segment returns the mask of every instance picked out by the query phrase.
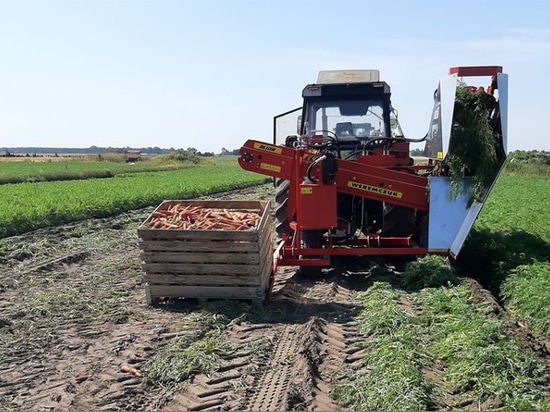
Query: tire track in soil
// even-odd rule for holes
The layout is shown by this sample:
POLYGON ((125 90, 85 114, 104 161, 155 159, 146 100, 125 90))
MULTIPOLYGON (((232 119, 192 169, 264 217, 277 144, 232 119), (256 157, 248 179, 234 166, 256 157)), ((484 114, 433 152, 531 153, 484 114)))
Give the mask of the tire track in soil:
MULTIPOLYGON (((43 321, 21 304, 17 287, 7 289, 1 304, 2 313, 10 315, 12 332, 22 335, 22 329, 26 324, 31 327, 32 334, 20 338, 24 340, 20 351, 7 351, 9 358, 0 362, 0 396, 10 409, 71 410, 118 410, 122 409, 143 410, 158 409, 162 404, 162 391, 144 391, 142 379, 120 370, 124 364, 139 369, 153 349, 174 336, 175 331, 173 314, 150 310, 143 301, 143 292, 135 285, 121 279, 117 284, 122 288, 134 288, 133 293, 121 302, 121 310, 128 305, 144 311, 135 319, 122 319, 119 323, 95 321, 83 313, 83 318, 65 319, 59 326, 43 321), (153 327, 149 319, 153 316, 155 320, 153 327)), ((104 260, 120 261, 127 253, 119 250, 107 255, 95 256, 87 254, 80 259, 60 257, 35 264, 23 270, 24 275, 33 277, 46 275, 50 279, 63 278, 70 284, 97 275, 104 260), (72 279, 69 275, 79 276, 72 279)))
MULTIPOLYGON (((330 386, 339 382, 334 374, 346 367, 361 371, 365 350, 353 345, 365 339, 351 318, 350 294, 353 290, 365 290, 364 274, 359 270, 347 272, 337 268, 328 272, 326 278, 317 282, 296 279, 295 268, 281 268, 275 281, 273 295, 265 310, 284 315, 284 319, 267 323, 244 323, 231 327, 225 336, 234 343, 257 343, 261 348, 261 354, 246 352, 233 354, 228 363, 209 376, 199 375, 178 391, 151 388, 142 380, 120 370, 121 365, 130 365, 138 369, 163 345, 178 334, 177 328, 184 314, 167 310, 148 308, 139 281, 129 275, 129 271, 138 271, 139 251, 135 230, 154 208, 150 208, 107 219, 99 219, 41 230, 2 241, 14 246, 13 258, 0 262, 0 394, 0 410, 247 410, 340 410, 330 399, 330 386), (19 305, 29 279, 56 278, 63 282, 75 284, 96 275, 104 266, 111 267, 112 285, 130 293, 120 300, 121 309, 130 309, 130 316, 119 323, 109 322, 70 320, 58 325, 54 332, 41 327, 39 315, 32 315, 19 305), (26 340, 19 350, 8 345, 16 335, 26 340), (43 344, 34 334, 47 337, 43 344), (22 326, 33 326, 26 335, 22 326)), ((272 184, 208 197, 212 199, 272 199, 272 184)), ((522 329, 506 331, 548 362, 548 349, 522 329)), ((491 297, 479 295, 479 299, 485 301, 491 297)))
MULTIPOLYGON (((141 270, 136 229, 155 208, 151 207, 108 218, 90 219, 61 226, 41 229, 1 240, 9 250, 0 259, 0 367, 0 410, 159 410, 170 399, 171 390, 157 389, 145 384, 144 380, 121 371, 121 365, 130 365, 138 369, 161 346, 177 335, 177 325, 185 314, 151 308, 145 304, 145 295, 136 276, 141 270), (109 293, 100 289, 111 287, 123 293, 113 314, 120 308, 122 316, 107 321, 95 319, 84 310, 82 319, 63 316, 55 325, 48 321, 48 313, 40 313, 26 305, 24 301, 42 289, 47 300, 50 292, 59 293, 57 286, 72 290, 99 275, 107 279, 107 284, 96 284, 96 291, 88 290, 91 298, 104 297, 109 298, 109 293)), ((270 184, 214 195, 228 199, 269 198, 270 184)), ((67 304, 66 309, 73 310, 72 302, 67 304)))
POLYGON ((298 325, 291 325, 283 328, 280 332, 279 339, 275 346, 272 357, 266 366, 266 372, 254 383, 254 387, 258 388, 252 396, 252 401, 244 405, 244 410, 263 411, 283 410, 285 405, 292 373, 292 367, 294 363, 291 361, 296 354, 300 352, 298 334, 300 329, 298 325))
POLYGON ((357 330, 351 318, 352 307, 348 304, 351 296, 350 288, 346 286, 347 278, 340 273, 333 274, 330 281, 311 282, 296 279, 296 269, 283 269, 277 278, 271 300, 266 309, 275 312, 285 313, 284 323, 261 324, 245 323, 232 326, 226 335, 228 340, 239 343, 263 342, 262 357, 247 356, 234 359, 230 366, 209 376, 199 375, 174 394, 172 401, 165 405, 165 410, 244 410, 267 411, 298 410, 342 410, 330 399, 330 385, 334 375, 345 366, 359 369, 366 350, 353 345, 365 339, 357 330))
MULTIPOLYGON (((52 228, 51 232, 41 229, 35 237, 31 234, 12 239, 14 245, 19 246, 19 239, 25 242, 22 246, 36 252, 36 257, 0 270, 0 309, 2 324, 9 326, 0 328, 0 349, 3 354, 0 360, 0 409, 19 410, 155 410, 161 407, 166 397, 164 391, 144 387, 143 379, 121 370, 121 366, 131 366, 139 370, 155 349, 176 335, 177 314, 155 310, 146 305, 140 279, 128 275, 140 270, 139 252, 134 234, 136 222, 142 221, 147 214, 138 212, 137 217, 128 220, 126 216, 114 218, 106 229, 94 228, 80 239, 68 239, 76 251, 72 252, 63 243, 65 238, 56 236, 60 228, 52 228), (49 303, 47 294, 57 293, 59 288, 83 291, 80 302, 92 298, 91 305, 106 306, 98 309, 110 319, 96 319, 84 310, 74 317, 63 315, 53 323, 47 312, 42 313, 32 306, 34 293, 42 292, 49 303), (91 236, 114 238, 115 246, 108 252, 89 249, 91 236), (93 286, 96 278, 104 278, 106 283, 98 284, 93 286), (117 303, 107 301, 120 295, 117 303), (18 348, 11 347, 11 342, 16 342, 18 348), (117 227, 113 233, 111 226, 117 227), (120 238, 115 237, 117 231, 120 238)), ((66 307, 67 311, 74 309, 70 301, 66 307)), ((77 303, 77 307, 85 308, 85 304, 77 303)), ((60 308, 64 302, 55 302, 60 308)))

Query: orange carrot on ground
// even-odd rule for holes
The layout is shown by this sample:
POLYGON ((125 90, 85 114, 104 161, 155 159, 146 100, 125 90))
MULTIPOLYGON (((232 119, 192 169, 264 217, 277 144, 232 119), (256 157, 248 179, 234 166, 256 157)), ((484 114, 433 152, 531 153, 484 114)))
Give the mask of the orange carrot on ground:
POLYGON ((142 374, 140 371, 133 367, 127 365, 123 365, 121 368, 121 371, 124 372, 129 373, 139 378, 143 377, 142 376, 142 374))

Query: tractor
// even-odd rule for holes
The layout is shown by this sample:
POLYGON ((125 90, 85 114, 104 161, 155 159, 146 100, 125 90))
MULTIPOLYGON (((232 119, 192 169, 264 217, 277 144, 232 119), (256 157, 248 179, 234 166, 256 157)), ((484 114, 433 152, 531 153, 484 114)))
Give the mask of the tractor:
POLYGON ((420 138, 407 138, 399 125, 397 110, 392 107, 390 86, 380 79, 379 70, 328 70, 319 72, 316 83, 306 85, 302 93, 303 105, 274 117, 272 142, 249 140, 241 147, 238 162, 243 169, 270 177, 274 180, 276 246, 273 253, 275 266, 299 266, 303 277, 319 276, 322 267, 331 267, 331 258, 347 256, 382 256, 409 257, 438 254, 456 258, 494 183, 503 166, 506 156, 507 132, 507 77, 500 66, 478 66, 474 67, 453 67, 439 83, 434 93, 434 104, 427 134, 420 138), (488 87, 468 86, 464 78, 488 78, 488 87), (424 145, 423 156, 414 158, 410 154, 410 144, 424 145), (282 135, 293 124, 294 132, 282 135))

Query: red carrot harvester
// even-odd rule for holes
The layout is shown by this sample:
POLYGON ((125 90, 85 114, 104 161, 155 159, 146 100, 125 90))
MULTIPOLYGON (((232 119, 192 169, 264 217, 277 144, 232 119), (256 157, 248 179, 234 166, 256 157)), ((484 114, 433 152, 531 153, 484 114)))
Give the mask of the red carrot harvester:
POLYGON ((507 138, 507 76, 499 66, 451 67, 448 76, 441 80, 434 94, 434 106, 427 135, 417 139, 406 137, 400 127, 396 110, 392 108, 390 86, 379 78, 379 70, 345 70, 321 71, 316 83, 307 85, 302 92, 303 106, 274 117, 273 142, 248 140, 240 150, 239 164, 243 169, 273 177, 275 185, 276 226, 279 242, 274 254, 275 265, 300 265, 302 274, 309 276, 318 274, 321 268, 331 266, 331 258, 338 256, 397 256, 439 254, 455 257, 459 252, 505 161, 507 138), (414 159, 410 156, 410 143, 424 143, 424 157, 414 159), (486 84, 468 85, 465 79, 478 81, 480 77, 487 78, 486 84), (289 125, 297 125, 297 132, 289 134, 289 125))

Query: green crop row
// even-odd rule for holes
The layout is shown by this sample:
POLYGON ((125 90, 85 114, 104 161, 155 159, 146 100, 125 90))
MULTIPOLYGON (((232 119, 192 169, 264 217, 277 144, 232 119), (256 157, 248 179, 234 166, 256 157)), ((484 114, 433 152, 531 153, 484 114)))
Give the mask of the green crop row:
POLYGON ((548 320, 550 303, 550 295, 548 287, 548 278, 550 271, 550 180, 543 176, 528 176, 505 173, 500 176, 458 258, 458 266, 464 275, 477 278, 496 295, 502 299, 505 306, 534 333, 547 339, 550 338, 550 325, 548 320))
POLYGON ((0 162, 0 184, 10 184, 28 182, 37 182, 67 180, 78 180, 96 178, 106 178, 121 174, 143 172, 150 172, 166 170, 174 170, 181 169, 188 166, 183 163, 165 164, 158 162, 123 163, 115 162, 96 162, 74 161, 46 162, 32 162, 0 162))
POLYGON ((5 185, 1 188, 0 205, 0 238, 18 234, 40 228, 88 218, 106 217, 126 211, 155 205, 166 199, 185 199, 226 190, 237 189, 267 181, 264 177, 244 171, 234 164, 195 166, 183 170, 123 175, 108 179, 95 179, 75 181, 32 183, 24 183, 13 185, 5 185))

